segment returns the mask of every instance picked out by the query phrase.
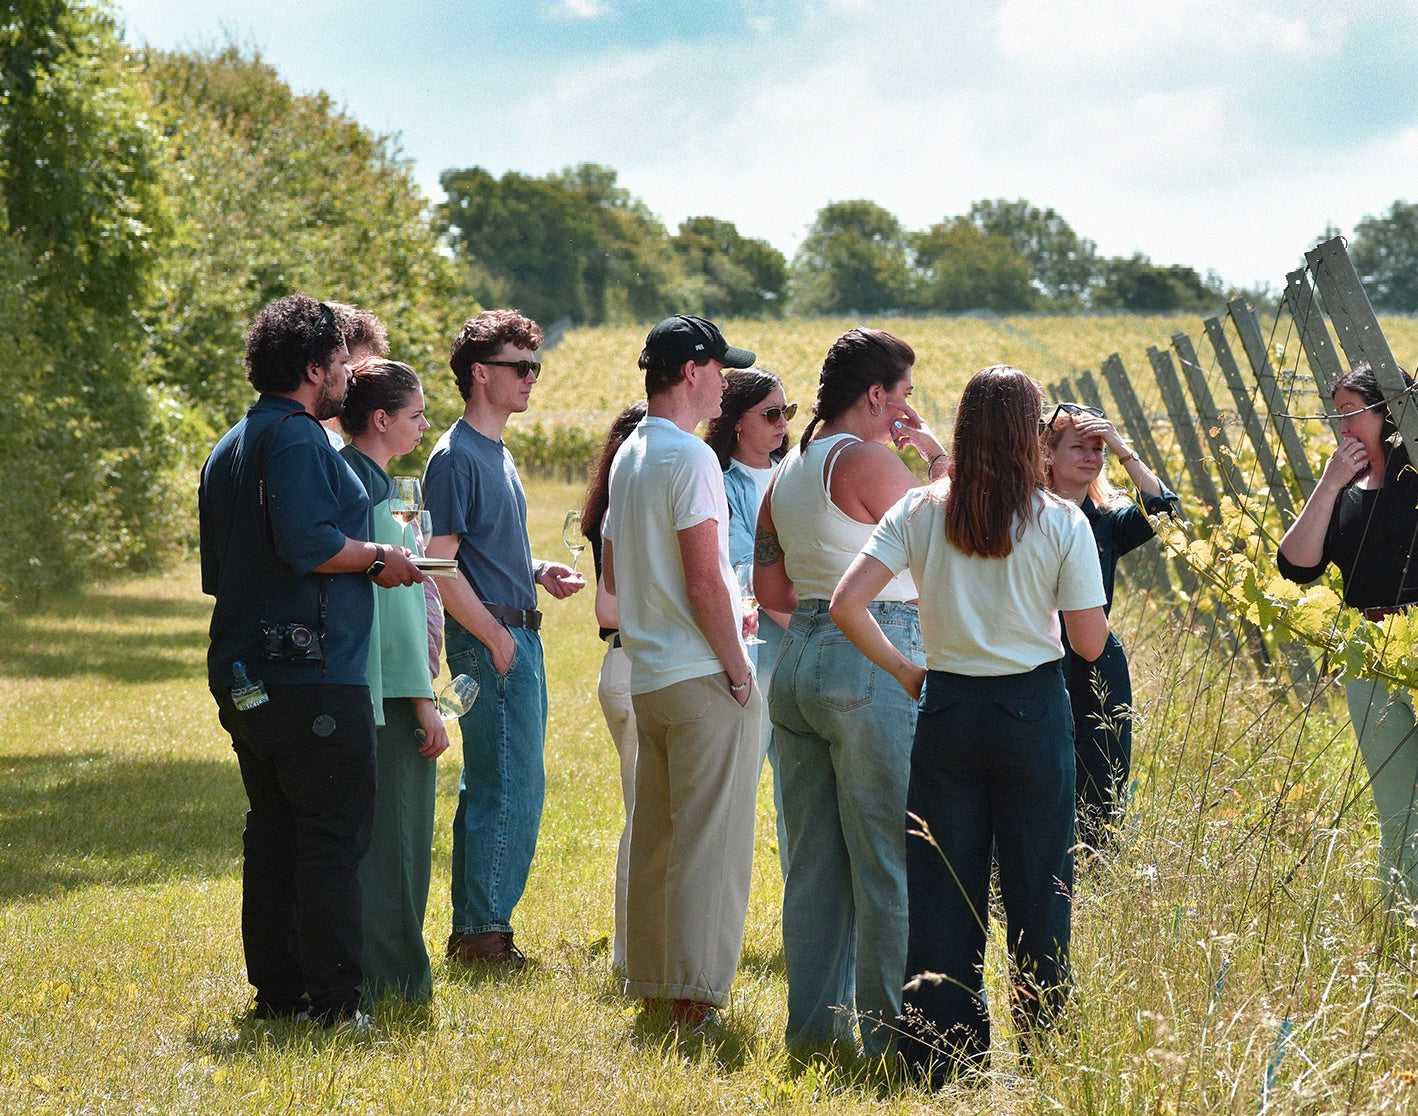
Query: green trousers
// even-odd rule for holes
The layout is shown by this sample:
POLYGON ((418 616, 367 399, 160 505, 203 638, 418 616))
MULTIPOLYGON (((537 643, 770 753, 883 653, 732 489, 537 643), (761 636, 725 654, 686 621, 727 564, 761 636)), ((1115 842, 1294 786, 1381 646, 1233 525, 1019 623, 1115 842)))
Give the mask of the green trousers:
POLYGON ((423 929, 430 883, 436 764, 418 753, 417 723, 410 699, 386 699, 383 704, 385 724, 377 730, 375 810, 372 841, 358 873, 362 895, 364 1002, 371 1006, 391 994, 408 1002, 424 1002, 432 997, 432 975, 423 929))

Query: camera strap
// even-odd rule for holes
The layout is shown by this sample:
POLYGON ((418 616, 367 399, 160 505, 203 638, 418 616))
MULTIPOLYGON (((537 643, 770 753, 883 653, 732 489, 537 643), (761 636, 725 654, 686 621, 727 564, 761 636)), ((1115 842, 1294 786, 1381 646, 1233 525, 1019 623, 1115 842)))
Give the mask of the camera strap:
MULTIPOLYGON (((263 555, 269 570, 273 571, 277 559, 273 526, 271 522, 269 504, 269 488, 267 470, 267 445, 278 427, 289 419, 304 416, 319 425, 313 414, 302 408, 284 415, 270 424, 261 436, 257 451, 258 473, 258 501, 267 547, 263 549, 263 555)), ((323 653, 323 649, 328 603, 328 575, 319 575, 319 601, 316 634, 323 653)), ((266 586, 271 582, 269 577, 262 580, 262 610, 266 617, 270 617, 269 603, 266 597, 266 586)), ((325 666, 322 655, 321 665, 323 673, 325 666)))

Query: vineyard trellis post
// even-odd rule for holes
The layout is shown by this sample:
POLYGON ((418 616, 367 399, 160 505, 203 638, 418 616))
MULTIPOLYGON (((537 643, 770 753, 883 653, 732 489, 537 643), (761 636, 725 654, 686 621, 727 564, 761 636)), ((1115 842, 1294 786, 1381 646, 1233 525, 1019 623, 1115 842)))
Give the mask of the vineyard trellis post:
POLYGON ((1270 445, 1265 436, 1265 431, 1252 400, 1253 392, 1245 384, 1219 317, 1213 315, 1204 320, 1203 326, 1211 343, 1213 352, 1234 400, 1238 417, 1251 445, 1261 472, 1284 526, 1288 527, 1297 516, 1289 488, 1270 445))
POLYGON ((1307 499, 1313 491, 1317 481, 1307 457, 1304 446, 1289 419, 1281 417, 1289 412, 1273 369, 1257 318, 1244 299, 1238 298, 1228 303, 1228 310, 1261 391, 1262 397, 1303 497, 1307 499))
POLYGON ((1418 403, 1410 393, 1343 243, 1342 238, 1336 237, 1307 252, 1306 259, 1346 357, 1352 363, 1367 359, 1388 402, 1388 408, 1401 435, 1410 460, 1418 468, 1418 403))
POLYGON ((1151 345, 1147 354, 1160 389, 1182 453, 1184 466, 1192 483, 1192 491, 1207 509, 1207 518, 1215 518, 1220 505, 1219 491, 1205 464, 1205 452, 1197 435, 1196 421, 1189 408, 1170 355, 1151 345))
MULTIPOLYGON (((1332 414, 1335 409, 1328 385, 1343 372, 1344 368, 1319 312, 1319 301, 1305 269, 1300 269, 1288 274, 1284 305, 1299 330, 1301 341, 1325 412, 1332 414)), ((1337 419, 1330 418, 1331 429, 1337 436, 1337 419)))
POLYGON ((1172 340, 1194 403, 1201 428, 1206 437, 1224 486, 1238 497, 1248 497, 1250 493, 1249 485, 1243 476, 1226 432, 1224 420, 1218 410, 1198 361, 1194 345, 1187 334, 1179 332, 1174 334, 1172 340))

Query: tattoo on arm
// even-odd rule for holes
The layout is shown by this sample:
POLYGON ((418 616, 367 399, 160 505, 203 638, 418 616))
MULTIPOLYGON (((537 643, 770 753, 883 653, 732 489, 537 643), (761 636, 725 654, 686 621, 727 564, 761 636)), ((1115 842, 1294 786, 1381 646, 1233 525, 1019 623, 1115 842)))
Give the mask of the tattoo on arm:
POLYGON ((758 529, 755 538, 754 561, 757 566, 772 566, 784 557, 784 553, 780 545, 776 532, 758 529))

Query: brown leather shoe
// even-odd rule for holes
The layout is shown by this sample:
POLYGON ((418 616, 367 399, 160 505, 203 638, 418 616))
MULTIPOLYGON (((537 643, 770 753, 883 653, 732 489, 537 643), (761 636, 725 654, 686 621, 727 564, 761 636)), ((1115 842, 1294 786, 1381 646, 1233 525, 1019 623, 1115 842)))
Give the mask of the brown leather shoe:
POLYGON ((513 932, 496 931, 472 934, 454 931, 447 942, 446 955, 449 961, 462 965, 490 965, 505 966, 514 970, 521 970, 527 963, 526 957, 513 942, 513 932))

